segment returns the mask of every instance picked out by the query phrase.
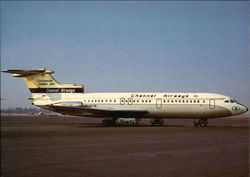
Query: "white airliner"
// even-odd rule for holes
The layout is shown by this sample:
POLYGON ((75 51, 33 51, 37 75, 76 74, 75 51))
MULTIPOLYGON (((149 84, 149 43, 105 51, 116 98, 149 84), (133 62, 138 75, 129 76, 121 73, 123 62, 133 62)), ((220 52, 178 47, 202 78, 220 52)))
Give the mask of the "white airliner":
POLYGON ((194 126, 199 126, 203 127, 207 126, 207 119, 238 115, 247 112, 248 108, 235 101, 233 98, 219 94, 207 93, 143 93, 84 93, 84 89, 82 85, 70 84, 61 84, 54 79, 51 75, 54 71, 46 69, 34 69, 30 70, 6 70, 1 72, 12 73, 14 77, 23 77, 27 86, 33 95, 28 99, 32 100, 32 104, 58 113, 77 116, 88 117, 105 118, 103 121, 104 125, 115 125, 118 118, 150 118, 152 119, 151 123, 154 124, 158 123, 163 124, 163 119, 167 118, 188 119, 195 119, 194 126))

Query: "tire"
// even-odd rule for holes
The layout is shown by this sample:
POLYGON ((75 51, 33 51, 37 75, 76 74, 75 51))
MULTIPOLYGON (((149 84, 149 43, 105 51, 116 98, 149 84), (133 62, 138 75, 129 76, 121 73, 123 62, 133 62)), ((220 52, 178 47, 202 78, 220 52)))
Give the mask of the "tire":
POLYGON ((204 122, 201 122, 200 125, 202 127, 206 127, 208 125, 204 122))

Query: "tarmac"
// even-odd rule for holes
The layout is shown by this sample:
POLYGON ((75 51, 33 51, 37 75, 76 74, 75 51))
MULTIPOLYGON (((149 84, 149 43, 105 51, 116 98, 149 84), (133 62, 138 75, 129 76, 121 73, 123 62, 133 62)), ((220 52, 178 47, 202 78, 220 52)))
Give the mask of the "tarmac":
POLYGON ((97 119, 51 116, 1 116, 1 177, 249 177, 249 118, 226 118, 209 120, 209 126, 204 128, 198 127, 193 127, 193 120, 175 120, 165 119, 167 126, 149 126, 149 120, 142 120, 138 126, 128 126, 104 127, 101 123, 103 119, 97 119))

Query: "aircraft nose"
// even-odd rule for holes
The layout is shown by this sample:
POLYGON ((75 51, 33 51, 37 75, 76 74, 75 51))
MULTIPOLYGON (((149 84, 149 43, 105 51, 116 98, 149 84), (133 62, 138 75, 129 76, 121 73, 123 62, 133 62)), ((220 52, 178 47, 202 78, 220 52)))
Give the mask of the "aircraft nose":
POLYGON ((243 106, 242 110, 243 112, 247 112, 248 110, 249 109, 245 106, 243 106))

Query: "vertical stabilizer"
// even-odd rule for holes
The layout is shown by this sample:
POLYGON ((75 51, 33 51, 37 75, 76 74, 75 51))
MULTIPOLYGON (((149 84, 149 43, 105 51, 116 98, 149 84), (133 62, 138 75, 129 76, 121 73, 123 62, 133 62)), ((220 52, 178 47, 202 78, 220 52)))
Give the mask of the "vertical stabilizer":
POLYGON ((11 73, 13 77, 23 77, 25 82, 31 93, 83 93, 84 89, 82 85, 70 84, 62 84, 58 82, 50 75, 54 73, 54 71, 46 69, 34 69, 32 70, 5 70, 1 72, 11 73))

